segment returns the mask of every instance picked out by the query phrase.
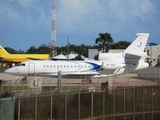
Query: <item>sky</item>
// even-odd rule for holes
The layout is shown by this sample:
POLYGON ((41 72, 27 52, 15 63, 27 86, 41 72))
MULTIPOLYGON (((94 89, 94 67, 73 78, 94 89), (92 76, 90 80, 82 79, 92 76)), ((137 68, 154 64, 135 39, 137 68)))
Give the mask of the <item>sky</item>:
MULTIPOLYGON (((130 41, 131 42, 137 37, 135 33, 149 33, 150 35, 147 44, 153 42, 160 45, 160 13, 159 15, 160 7, 160 0, 56 0, 56 46, 65 46, 67 43, 67 37, 68 35, 70 45, 71 44, 79 45, 83 44, 92 46, 95 45, 95 39, 99 37, 99 33, 110 33, 115 43, 116 42, 122 40, 130 41)), ((51 41, 51 0, 0 0, 0 44, 4 47, 10 47, 16 50, 22 50, 26 51, 28 49, 32 46, 38 47, 43 44, 48 45, 51 41)))

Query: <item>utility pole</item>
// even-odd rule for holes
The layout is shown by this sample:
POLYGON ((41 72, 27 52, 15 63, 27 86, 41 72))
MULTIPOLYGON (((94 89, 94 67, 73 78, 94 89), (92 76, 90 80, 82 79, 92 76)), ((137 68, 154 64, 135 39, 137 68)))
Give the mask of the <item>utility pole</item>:
POLYGON ((55 0, 52 0, 51 7, 51 39, 50 46, 48 47, 50 47, 52 51, 52 55, 51 56, 53 57, 57 55, 56 44, 56 11, 55 13, 56 7, 55 0))

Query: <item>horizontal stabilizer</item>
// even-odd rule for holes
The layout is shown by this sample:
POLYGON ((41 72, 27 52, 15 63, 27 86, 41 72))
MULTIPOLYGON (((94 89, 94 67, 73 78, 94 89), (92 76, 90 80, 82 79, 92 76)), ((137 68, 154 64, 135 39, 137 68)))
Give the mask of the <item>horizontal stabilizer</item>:
POLYGON ((142 53, 138 52, 140 53, 134 52, 126 52, 126 55, 129 55, 131 57, 132 55, 133 59, 135 57, 141 57, 150 58, 150 56, 149 56, 145 53, 144 52, 142 53))

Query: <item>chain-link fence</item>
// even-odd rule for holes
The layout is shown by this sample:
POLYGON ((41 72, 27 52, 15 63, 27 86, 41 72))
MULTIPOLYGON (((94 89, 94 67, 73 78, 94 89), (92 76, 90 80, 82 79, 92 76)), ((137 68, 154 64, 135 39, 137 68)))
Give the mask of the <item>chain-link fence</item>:
POLYGON ((15 98, 13 97, 8 97, 6 98, 1 98, 0 101, 0 120, 14 120, 14 109, 15 105, 14 107, 15 102, 15 98))
POLYGON ((33 81, 26 83, 19 77, 7 80, 0 81, 0 116, 0 120, 7 120, 5 119, 14 120, 63 120, 61 119, 70 120, 132 120, 140 120, 138 119, 147 120, 156 120, 160 118, 160 93, 159 74, 159 68, 149 68, 148 70, 142 71, 137 74, 133 73, 129 74, 125 74, 121 76, 110 78, 92 80, 92 83, 82 82, 76 80, 72 81, 68 79, 62 80, 62 86, 57 87, 57 80, 50 78, 37 78, 33 79, 33 81), (41 82, 35 81, 35 79, 41 82))
POLYGON ((124 87, 119 87, 113 88, 110 92, 109 90, 98 92, 86 92, 82 90, 76 93, 70 93, 69 91, 61 94, 57 93, 53 93, 48 95, 44 95, 37 93, 37 94, 25 96, 21 95, 14 99, 1 99, 1 119, 3 120, 3 114, 8 114, 13 117, 14 113, 14 120, 21 120, 19 119, 28 120, 26 119, 33 120, 62 120, 60 119, 71 120, 82 119, 86 120, 90 119, 99 120, 104 119, 109 120, 114 119, 112 120, 119 119, 131 119, 135 120, 140 119, 146 120, 145 119, 153 120, 160 117, 160 95, 159 97, 160 91, 160 86, 123 86, 124 87))

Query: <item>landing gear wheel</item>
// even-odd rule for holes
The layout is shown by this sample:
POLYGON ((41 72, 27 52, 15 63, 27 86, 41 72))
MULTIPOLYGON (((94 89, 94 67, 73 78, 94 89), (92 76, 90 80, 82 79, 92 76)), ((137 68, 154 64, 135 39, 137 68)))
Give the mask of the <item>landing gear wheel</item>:
POLYGON ((28 80, 27 76, 25 76, 22 78, 22 82, 25 84, 27 84, 28 80))

